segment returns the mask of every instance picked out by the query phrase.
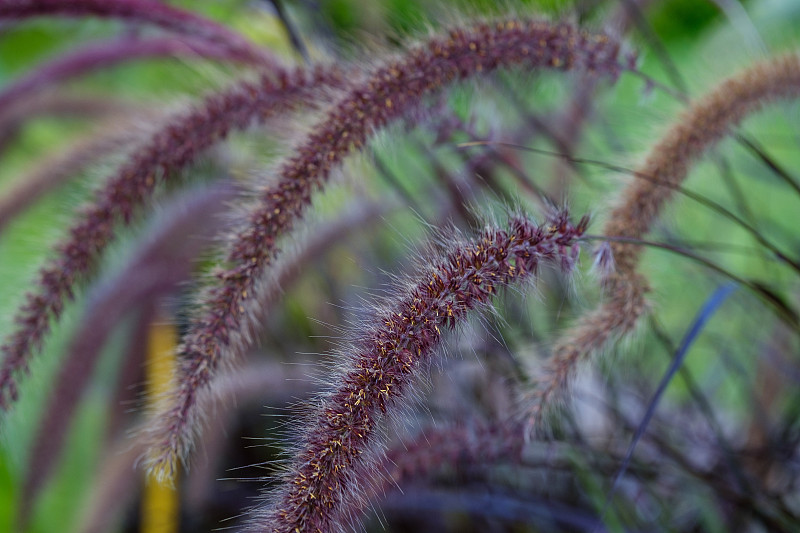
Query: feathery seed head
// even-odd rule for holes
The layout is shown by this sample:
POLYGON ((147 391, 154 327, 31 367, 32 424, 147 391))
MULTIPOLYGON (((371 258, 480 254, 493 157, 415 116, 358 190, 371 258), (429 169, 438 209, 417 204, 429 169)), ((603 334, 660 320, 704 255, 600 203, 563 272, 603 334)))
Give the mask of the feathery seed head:
POLYGON ((307 531, 329 531, 352 517, 352 508, 358 506, 364 482, 354 473, 368 467, 374 459, 375 433, 383 417, 408 395, 423 367, 430 362, 443 334, 463 321, 468 311, 487 305, 502 287, 533 277, 542 261, 550 261, 568 268, 574 264, 578 254, 577 240, 584 232, 588 221, 585 217, 577 224, 572 223, 563 211, 539 227, 523 216, 513 217, 505 228, 488 227, 473 240, 457 243, 448 254, 424 268, 411 286, 402 293, 394 304, 376 316, 374 324, 353 347, 337 389, 323 399, 316 418, 302 437, 303 448, 292 466, 284 488, 277 496, 272 509, 251 524, 253 528, 267 528, 276 532, 307 531))

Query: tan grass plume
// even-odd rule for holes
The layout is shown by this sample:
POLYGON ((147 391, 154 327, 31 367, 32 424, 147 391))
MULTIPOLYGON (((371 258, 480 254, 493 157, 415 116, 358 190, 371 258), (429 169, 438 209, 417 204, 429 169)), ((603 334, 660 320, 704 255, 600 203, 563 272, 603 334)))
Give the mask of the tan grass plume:
MULTIPOLYGON (((688 174, 694 162, 732 131, 743 120, 770 102, 800 97, 800 54, 790 53, 764 60, 725 80, 688 108, 650 151, 644 162, 634 173, 635 178, 622 192, 617 207, 613 209, 603 231, 604 236, 632 240, 642 239, 688 174)), ((609 246, 615 266, 604 278, 605 300, 565 333, 557 344, 543 374, 537 378, 534 387, 526 393, 525 416, 530 427, 538 425, 543 410, 566 389, 579 363, 608 346, 609 342, 630 332, 648 308, 645 297, 649 289, 647 279, 637 271, 642 251, 641 245, 630 242, 610 241, 609 246)))

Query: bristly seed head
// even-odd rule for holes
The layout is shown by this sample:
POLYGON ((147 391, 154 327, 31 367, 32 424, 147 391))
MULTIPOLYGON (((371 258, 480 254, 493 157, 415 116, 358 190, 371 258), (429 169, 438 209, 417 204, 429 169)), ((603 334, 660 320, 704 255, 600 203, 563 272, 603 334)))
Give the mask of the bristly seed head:
POLYGON ((287 533, 297 531, 334 531, 342 522, 353 518, 353 506, 358 507, 357 496, 363 488, 361 477, 353 475, 369 465, 374 455, 371 451, 376 429, 381 420, 414 384, 421 369, 430 361, 443 334, 463 321, 468 311, 488 304, 502 287, 534 276, 544 259, 570 270, 578 257, 578 240, 589 222, 585 217, 574 226, 563 211, 539 227, 522 216, 513 217, 506 228, 488 227, 472 241, 457 243, 449 254, 425 268, 396 303, 374 318, 374 326, 353 346, 348 368, 339 379, 340 387, 321 403, 314 422, 306 431, 302 440, 304 444, 272 509, 262 517, 255 517, 251 523, 253 529, 287 533))

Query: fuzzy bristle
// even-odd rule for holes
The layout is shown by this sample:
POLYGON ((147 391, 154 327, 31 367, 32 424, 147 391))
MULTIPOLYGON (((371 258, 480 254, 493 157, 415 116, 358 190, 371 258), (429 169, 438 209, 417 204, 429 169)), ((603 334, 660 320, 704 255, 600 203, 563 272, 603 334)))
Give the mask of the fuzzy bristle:
POLYGON ((507 228, 488 227, 474 240, 455 244, 449 254, 422 269, 420 275, 406 288, 398 301, 374 319, 374 325, 353 347, 348 357, 348 366, 339 379, 340 386, 323 400, 317 411, 316 419, 302 437, 303 448, 297 456, 282 490, 278 493, 271 509, 251 520, 251 530, 281 532, 308 531, 333 531, 349 518, 351 502, 364 488, 359 475, 374 455, 370 452, 378 425, 408 395, 426 364, 430 362, 444 333, 460 324, 471 310, 488 304, 501 288, 534 277, 542 260, 570 269, 577 257, 577 241, 586 227, 586 218, 574 226, 563 212, 543 225, 537 226, 524 217, 511 218, 507 228))

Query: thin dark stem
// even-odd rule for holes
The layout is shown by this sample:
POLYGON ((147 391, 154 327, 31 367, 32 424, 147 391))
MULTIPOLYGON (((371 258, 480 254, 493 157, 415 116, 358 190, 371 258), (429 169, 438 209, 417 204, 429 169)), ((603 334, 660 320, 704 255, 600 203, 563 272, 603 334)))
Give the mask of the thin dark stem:
POLYGON ((422 211, 419 204, 412 194, 404 185, 400 177, 385 163, 380 155, 374 150, 370 150, 372 163, 377 171, 380 178, 386 181, 389 186, 405 201, 407 205, 413 209, 417 213, 421 215, 422 211))
POLYGON ((285 29, 292 45, 296 51, 300 54, 306 64, 310 63, 310 56, 307 48, 296 26, 291 19, 285 9, 282 0, 268 0, 273 6, 278 17, 285 29))
MULTIPOLYGON (((743 471, 734 460, 734 447, 725 436, 709 401, 702 392, 688 367, 682 365, 679 370, 679 374, 691 396, 705 418, 723 452, 723 459, 734 477, 740 491, 745 492, 753 492, 748 488, 749 483, 743 471)), ((670 355, 677 352, 677 348, 672 341, 655 314, 651 314, 649 318, 650 326, 655 336, 664 347, 667 355, 670 355)))
POLYGON ((491 144, 504 146, 542 155, 563 158, 575 163, 596 166, 604 169, 629 175, 674 191, 686 197, 695 201, 730 220, 752 235, 759 243, 800 274, 800 261, 793 259, 780 250, 760 232, 745 220, 720 204, 697 193, 690 191, 679 185, 664 182, 642 173, 625 167, 597 160, 570 156, 542 149, 518 145, 511 143, 487 141, 476 141, 458 144, 461 148, 491 144))
POLYGON ((663 43, 647 21, 640 8, 634 0, 619 0, 624 4, 628 16, 649 44, 660 61, 672 82, 679 92, 686 94, 688 91, 688 86, 670 56, 663 43))
POLYGON ((763 163, 777 176, 781 178, 790 188, 800 195, 800 179, 794 176, 771 157, 767 153, 762 147, 758 145, 757 141, 742 134, 736 134, 735 138, 752 153, 763 163))
MULTIPOLYGON (((771 531, 788 533, 795 530, 790 528, 790 524, 797 524, 797 519, 780 501, 775 495, 770 495, 772 504, 776 504, 774 509, 765 508, 761 495, 755 494, 750 495, 741 493, 733 488, 728 480, 720 478, 715 472, 697 467, 682 453, 669 444, 659 432, 650 432, 645 437, 654 444, 664 457, 672 460, 685 473, 701 482, 706 486, 712 489, 715 495, 721 502, 735 505, 739 509, 750 513, 771 531)), ((637 428, 617 410, 608 409, 618 424, 633 432, 637 428)), ((593 397, 593 403, 602 404, 602 400, 593 397)))

